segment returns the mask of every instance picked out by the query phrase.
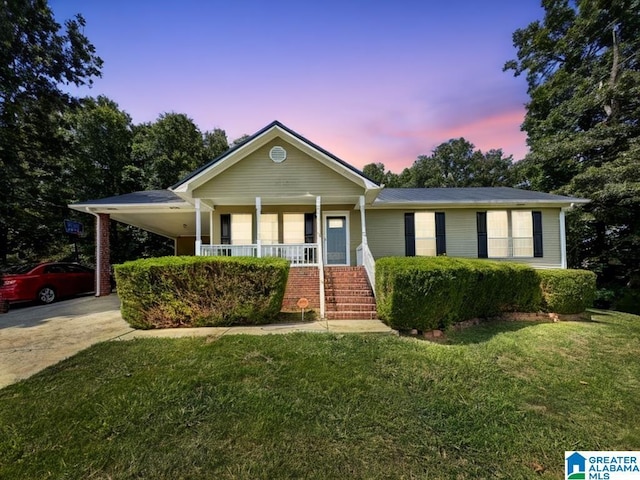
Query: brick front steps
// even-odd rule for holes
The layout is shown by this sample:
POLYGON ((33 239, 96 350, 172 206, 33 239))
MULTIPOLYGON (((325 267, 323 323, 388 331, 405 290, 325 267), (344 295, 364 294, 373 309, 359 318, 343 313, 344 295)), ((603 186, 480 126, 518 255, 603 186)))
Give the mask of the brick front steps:
POLYGON ((297 303, 300 298, 305 298, 309 301, 309 305, 308 309, 312 309, 319 313, 320 308, 319 291, 319 271, 317 267, 295 267, 290 268, 288 280, 282 307, 282 311, 289 312, 297 312, 301 310, 297 307, 297 303))
MULTIPOLYGON (((325 277, 325 318, 329 320, 355 320, 376 319, 376 302, 363 267, 326 267, 324 271, 325 277)), ((309 308, 319 312, 320 303, 319 292, 319 273, 317 267, 295 267, 290 269, 288 281, 283 302, 282 310, 286 312, 298 312, 297 302, 301 298, 306 298, 309 302, 309 308)))
POLYGON ((363 267, 326 267, 324 271, 325 279, 325 318, 331 320, 337 320, 376 319, 376 302, 363 267))

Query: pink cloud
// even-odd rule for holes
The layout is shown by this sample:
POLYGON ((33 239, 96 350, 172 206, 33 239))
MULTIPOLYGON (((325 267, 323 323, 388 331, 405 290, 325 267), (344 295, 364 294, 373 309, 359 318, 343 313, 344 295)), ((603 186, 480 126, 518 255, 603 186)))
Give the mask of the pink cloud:
POLYGON ((348 139, 337 135, 328 139, 329 150, 333 147, 336 154, 342 158, 360 168, 368 163, 377 162, 384 163, 387 169, 397 173, 412 165, 418 155, 428 155, 436 146, 453 138, 463 137, 483 151, 501 148, 505 155, 513 155, 514 160, 522 159, 527 152, 525 133, 520 131, 520 126, 524 118, 525 111, 524 107, 514 110, 506 111, 494 115, 477 118, 467 121, 460 119, 454 124, 443 127, 432 121, 426 122, 415 126, 406 124, 399 128, 393 124, 399 119, 391 115, 383 120, 374 120, 364 123, 358 131, 357 137, 348 139))

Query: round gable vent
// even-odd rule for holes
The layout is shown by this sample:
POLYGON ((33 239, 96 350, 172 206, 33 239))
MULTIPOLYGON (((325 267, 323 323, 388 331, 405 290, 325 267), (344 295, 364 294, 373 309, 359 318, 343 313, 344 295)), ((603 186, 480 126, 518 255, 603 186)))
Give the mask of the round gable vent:
POLYGON ((287 157, 287 153, 285 149, 283 147, 279 146, 273 146, 269 152, 269 156, 272 161, 276 163, 282 163, 287 157))

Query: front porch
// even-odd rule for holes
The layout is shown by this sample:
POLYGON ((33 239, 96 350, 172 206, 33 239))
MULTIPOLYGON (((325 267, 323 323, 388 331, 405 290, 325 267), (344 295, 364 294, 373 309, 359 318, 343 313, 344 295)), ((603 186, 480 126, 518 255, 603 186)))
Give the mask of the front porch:
MULTIPOLYGON (((326 199, 319 196, 265 198, 259 197, 236 199, 233 204, 211 198, 194 198, 194 235, 191 239, 191 253, 200 256, 220 256, 279 257, 289 261, 293 271, 299 268, 311 268, 317 271, 315 289, 310 293, 313 298, 318 298, 318 305, 313 307, 318 309, 321 317, 325 317, 326 304, 325 285, 325 267, 364 267, 365 277, 373 290, 375 281, 374 260, 367 243, 365 204, 365 196, 344 196, 326 199)), ((371 313, 359 318, 370 318, 371 313)))

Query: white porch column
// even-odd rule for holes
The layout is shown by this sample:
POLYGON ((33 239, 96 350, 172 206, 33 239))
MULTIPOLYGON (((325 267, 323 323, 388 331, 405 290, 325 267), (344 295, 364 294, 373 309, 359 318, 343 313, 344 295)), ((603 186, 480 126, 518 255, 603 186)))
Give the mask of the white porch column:
POLYGON ((317 260, 319 271, 319 286, 320 318, 325 318, 325 298, 324 273, 323 250, 322 234, 321 205, 321 198, 319 195, 316 199, 316 231, 317 253, 318 257, 317 260))
POLYGON ((214 232, 214 228, 213 224, 214 220, 214 213, 213 209, 209 211, 209 234, 210 240, 209 245, 213 246, 214 242, 213 238, 214 232))
POLYGON ((359 198, 360 211, 361 221, 361 237, 362 235, 361 243, 364 245, 368 245, 366 229, 365 202, 365 198, 362 194, 359 198))
POLYGON ((199 198, 195 198, 196 220, 196 230, 195 251, 195 255, 200 257, 201 253, 201 248, 202 244, 201 235, 201 202, 199 198))
POLYGON ((567 267, 566 239, 566 235, 565 214, 566 207, 562 207, 560 211, 559 217, 560 237, 561 261, 561 268, 566 269, 567 267))
POLYGON ((257 253, 257 257, 262 257, 261 242, 261 202, 261 197, 255 197, 256 213, 256 235, 257 253))

